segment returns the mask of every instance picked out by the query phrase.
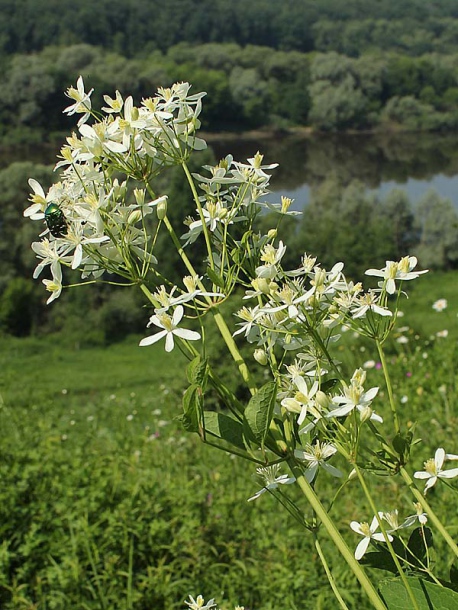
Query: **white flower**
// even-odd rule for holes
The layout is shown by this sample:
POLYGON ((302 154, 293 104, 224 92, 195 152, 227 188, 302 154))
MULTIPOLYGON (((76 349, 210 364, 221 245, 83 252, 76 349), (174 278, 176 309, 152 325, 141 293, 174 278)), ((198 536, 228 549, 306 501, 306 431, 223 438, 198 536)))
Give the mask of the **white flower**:
POLYGON ((194 599, 190 594, 189 596, 190 601, 185 601, 185 602, 191 610, 211 610, 216 609, 216 604, 212 598, 206 604, 202 595, 198 595, 197 599, 194 599))
POLYGON ((60 265, 54 266, 56 267, 51 267, 53 275, 53 280, 48 280, 46 279, 42 280, 46 288, 51 294, 46 303, 49 304, 60 296, 62 289, 62 273, 60 265))
POLYGON ((455 468, 447 470, 442 469, 445 460, 448 459, 456 459, 456 455, 450 458, 443 448, 437 448, 434 458, 431 458, 424 463, 425 471, 418 471, 414 473, 414 477, 420 479, 426 479, 426 482, 424 491, 425 495, 427 491, 436 484, 438 478, 450 479, 458 476, 458 468, 455 468))
POLYGON ((435 301, 432 306, 433 309, 438 312, 441 312, 447 308, 447 304, 448 304, 446 299, 440 299, 436 301, 435 301))
POLYGON ((354 319, 364 317, 369 310, 381 316, 392 316, 392 312, 385 307, 383 307, 378 304, 380 298, 372 291, 370 290, 366 293, 356 297, 354 305, 351 307, 350 311, 354 319))
POLYGON ((87 121, 90 115, 91 105, 90 95, 92 94, 93 90, 92 88, 87 94, 84 90, 84 84, 82 76, 79 76, 77 83, 77 89, 70 87, 65 94, 71 99, 76 101, 62 111, 70 116, 76 113, 84 113, 78 122, 78 126, 80 126, 87 121))
POLYGON ((428 270, 414 272, 412 271, 417 264, 417 258, 413 256, 409 257, 407 256, 402 258, 399 262, 390 261, 386 261, 386 267, 380 270, 370 269, 365 272, 366 275, 374 276, 383 278, 384 282, 382 283, 386 283, 386 290, 389 294, 393 294, 396 290, 395 280, 405 281, 418 278, 422 274, 426 273, 428 270))
POLYGON ((305 472, 305 476, 309 482, 313 482, 319 467, 321 467, 331 475, 339 478, 343 476, 341 471, 326 462, 326 460, 334 455, 337 450, 332 444, 318 441, 314 444, 307 444, 304 450, 295 450, 294 453, 298 459, 308 462, 309 466, 305 472))
POLYGON ((139 344, 141 346, 147 346, 155 343, 164 337, 166 338, 165 345, 165 350, 168 352, 172 351, 174 347, 174 335, 185 340, 197 340, 201 338, 200 333, 186 329, 181 329, 177 327, 183 317, 184 313, 183 305, 178 305, 175 310, 172 317, 165 313, 159 313, 152 316, 149 321, 148 326, 152 324, 164 329, 154 335, 142 339, 139 344))
POLYGON ((285 474, 277 476, 280 469, 279 463, 274 465, 265 467, 257 468, 257 475, 263 479, 266 485, 247 500, 250 501, 257 499, 266 491, 276 489, 281 484, 291 484, 295 482, 295 477, 289 477, 285 474))
POLYGON ((284 398, 280 404, 290 412, 300 414, 297 421, 300 426, 307 415, 307 411, 309 407, 314 406, 315 403, 314 398, 319 386, 316 380, 309 389, 303 376, 297 375, 293 380, 294 384, 298 390, 293 398, 284 398))
MULTIPOLYGON (((363 539, 360 541, 355 550, 355 557, 358 561, 363 557, 370 543, 371 539, 382 542, 386 541, 384 534, 380 532, 379 533, 375 533, 379 526, 377 516, 374 516, 370 526, 366 522, 359 523, 353 520, 350 524, 351 529, 357 533, 363 536, 363 539)), ((389 534, 387 533, 388 540, 391 542, 394 538, 389 534)), ((379 512, 379 518, 383 516, 383 512, 379 512)))
POLYGON ((327 416, 328 418, 345 416, 355 408, 360 412, 361 416, 365 418, 369 415, 371 420, 379 421, 380 423, 384 421, 380 416, 375 414, 370 408, 372 401, 378 393, 379 387, 374 387, 365 392, 362 384, 365 379, 365 373, 362 369, 358 369, 353 375, 351 383, 349 387, 344 388, 344 396, 338 396, 333 398, 333 402, 340 404, 341 406, 331 410, 327 416))
POLYGON ((416 514, 411 516, 407 517, 402 527, 408 527, 414 524, 418 518, 418 520, 421 525, 425 525, 427 522, 427 513, 424 512, 422 507, 420 503, 413 503, 416 510, 416 514))
POLYGON ((446 338, 448 335, 449 331, 447 329, 443 329, 445 330, 439 331, 436 334, 436 336, 439 338, 446 338))
POLYGON ((278 270, 277 265, 281 260, 284 255, 286 250, 286 246, 284 246, 282 241, 280 240, 278 250, 272 244, 267 244, 263 249, 260 258, 265 264, 256 268, 256 274, 258 278, 273 279, 276 275, 278 270))

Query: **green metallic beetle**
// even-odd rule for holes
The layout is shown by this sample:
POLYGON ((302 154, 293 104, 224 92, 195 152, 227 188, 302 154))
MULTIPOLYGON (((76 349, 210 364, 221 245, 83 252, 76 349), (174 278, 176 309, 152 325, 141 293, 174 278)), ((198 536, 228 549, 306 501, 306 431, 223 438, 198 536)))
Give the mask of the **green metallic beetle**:
POLYGON ((56 203, 50 203, 45 210, 45 221, 48 228, 50 232, 53 236, 57 238, 65 236, 67 234, 68 228, 67 222, 64 214, 60 208, 56 203))

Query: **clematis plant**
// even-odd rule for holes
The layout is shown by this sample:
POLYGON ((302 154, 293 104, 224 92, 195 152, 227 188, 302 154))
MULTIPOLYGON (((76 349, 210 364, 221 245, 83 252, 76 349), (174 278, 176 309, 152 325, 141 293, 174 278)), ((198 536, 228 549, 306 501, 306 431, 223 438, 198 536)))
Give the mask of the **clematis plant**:
MULTIPOLYGON (((373 543, 389 561, 413 608, 421 607, 406 573, 443 586, 444 580, 436 577, 428 557, 413 558, 412 544, 402 542, 401 531, 418 523, 426 545, 431 536, 424 535, 426 518, 458 557, 458 547, 410 475, 410 451, 414 441, 412 429, 401 421, 392 390, 383 346, 395 324, 404 281, 418 278, 416 257, 408 256, 366 274, 381 278, 377 289, 368 289, 345 278, 343 263, 337 262, 329 271, 306 252, 293 270, 283 268, 287 244, 277 240, 278 224, 289 213, 290 198, 268 207, 277 213, 278 223, 263 234, 256 229, 256 220, 266 205, 262 200, 269 191, 270 172, 277 164, 264 164, 260 152, 242 164, 229 155, 216 164, 203 166, 201 173, 191 174, 187 162, 193 151, 205 149, 205 141, 197 136, 204 93, 192 93, 189 83, 178 83, 135 105, 132 97, 123 98, 119 92, 104 96, 106 105, 99 111, 94 110, 81 76, 75 88, 70 87, 66 95, 74 102, 64 110, 70 115, 81 115, 75 133, 68 137, 56 166, 61 178, 46 192, 33 177, 29 182, 32 192, 24 215, 37 223, 41 239, 31 245, 39 260, 34 273, 35 279, 48 269, 52 279, 44 279, 52 303, 68 289, 64 282, 66 267, 81 272, 81 284, 110 281, 129 289, 140 289, 153 310, 147 325, 159 329, 139 342, 144 347, 164 340, 167 353, 178 346, 189 360, 181 420, 184 428, 212 446, 253 463, 264 486, 248 500, 257 500, 269 493, 309 532, 340 607, 347 608, 319 541, 328 535, 355 575, 373 607, 381 610, 387 606, 360 560, 373 543), (346 379, 334 354, 343 326, 375 342, 385 376, 389 410, 379 398, 379 388, 366 383, 366 371, 359 367, 350 379, 346 379), (232 387, 223 384, 207 355, 205 334, 187 326, 196 322, 202 327, 205 316, 210 316, 251 398, 243 403, 232 387), (337 500, 357 479, 374 516, 370 525, 349 518, 350 529, 363 536, 354 553, 340 531, 331 511, 337 500), (171 165, 183 168, 195 206, 195 219, 183 219, 185 229, 170 220, 168 195, 158 191, 158 176, 171 165), (374 504, 370 480, 377 476, 400 476, 406 484, 405 496, 416 503, 416 515, 405 518, 402 527, 393 527, 398 508, 391 507, 390 516, 374 504), (155 244, 163 233, 178 253, 188 273, 178 285, 167 277, 155 244), (245 304, 237 313, 237 329, 223 315, 219 306, 236 292, 243 292, 245 304), (253 345, 254 362, 248 366, 234 337, 253 345), (335 482, 335 495, 331 499, 323 495, 321 483, 329 478, 335 482), (205 249, 205 273, 196 273, 202 263, 193 244, 199 240, 205 249), (216 392, 221 410, 206 409, 206 394, 216 392), (250 368, 257 365, 263 368, 266 383, 259 387, 250 368)), ((439 481, 457 476, 458 469, 442 470, 446 452, 438 448, 435 459, 414 476, 427 479, 426 490, 439 481)), ((186 603, 191 607, 207 607, 201 597, 186 603)))

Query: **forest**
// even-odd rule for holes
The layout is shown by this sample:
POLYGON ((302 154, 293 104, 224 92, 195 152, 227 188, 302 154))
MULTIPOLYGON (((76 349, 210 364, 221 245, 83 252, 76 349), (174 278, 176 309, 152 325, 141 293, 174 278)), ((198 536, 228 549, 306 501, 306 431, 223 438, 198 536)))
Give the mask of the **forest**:
POLYGON ((316 131, 453 130, 458 127, 458 6, 451 0, 428 3, 418 0, 399 3, 392 0, 338 3, 331 0, 276 1, 272 0, 237 1, 177 0, 165 3, 138 1, 87 2, 25 0, 17 2, 1 0, 0 57, 2 95, 0 101, 0 140, 5 144, 60 139, 70 124, 61 114, 66 102, 62 92, 82 74, 89 85, 99 91, 131 92, 137 101, 178 80, 189 80, 196 89, 208 92, 202 128, 212 131, 264 128, 282 130, 302 126, 316 131))

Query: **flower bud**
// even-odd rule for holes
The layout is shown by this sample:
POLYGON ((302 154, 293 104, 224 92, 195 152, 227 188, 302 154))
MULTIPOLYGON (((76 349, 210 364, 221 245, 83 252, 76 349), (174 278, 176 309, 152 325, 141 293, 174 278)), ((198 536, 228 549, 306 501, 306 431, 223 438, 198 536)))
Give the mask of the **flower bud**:
POLYGON ((277 235, 277 229, 270 229, 267 234, 268 238, 271 239, 275 239, 277 235))
POLYGON ((139 211, 138 209, 131 212, 126 222, 130 225, 134 225, 142 218, 142 214, 140 209, 139 211))
POLYGON ((321 409, 325 409, 326 411, 331 403, 331 402, 329 398, 327 396, 322 390, 318 390, 315 397, 316 403, 321 409))
POLYGON ((267 364, 268 360, 265 350, 261 349, 256 349, 253 355, 255 359, 261 366, 265 366, 267 364))
POLYGON ((157 206, 157 215, 159 220, 163 220, 166 217, 167 213, 167 199, 163 199, 165 200, 160 201, 157 206))
POLYGON ((368 406, 364 406, 360 412, 360 419, 362 423, 363 423, 370 419, 373 413, 372 407, 368 406))

